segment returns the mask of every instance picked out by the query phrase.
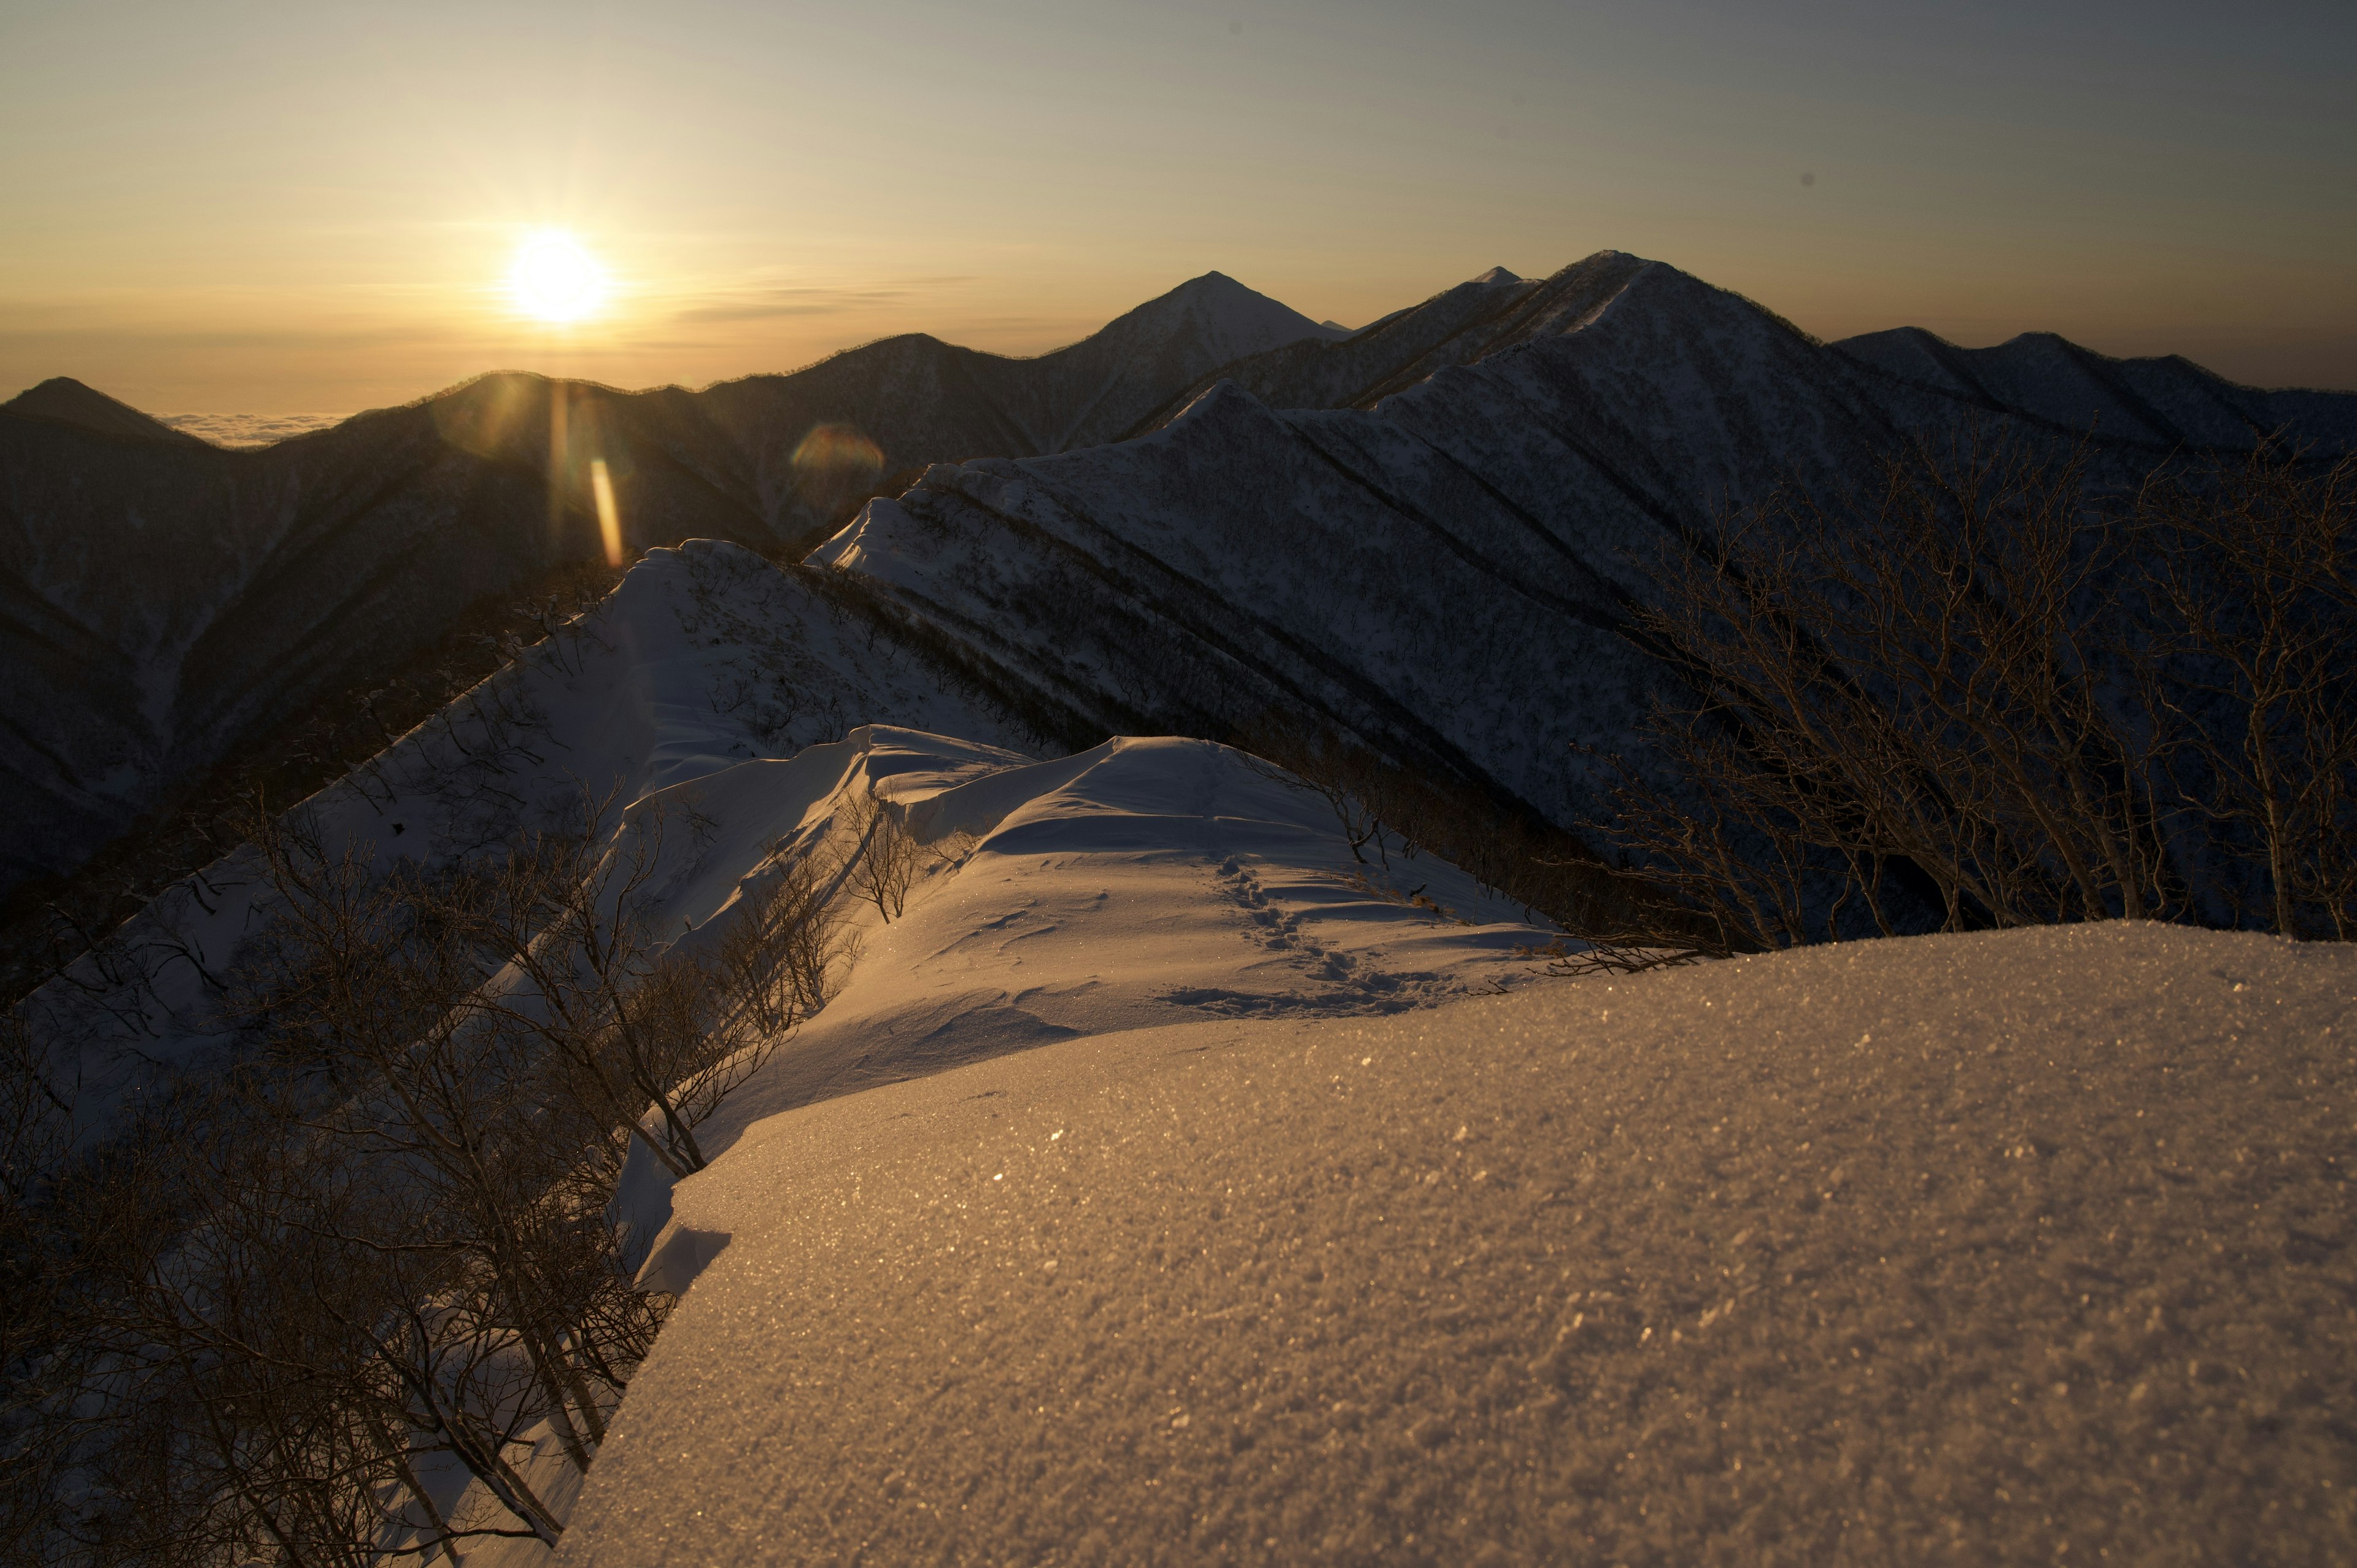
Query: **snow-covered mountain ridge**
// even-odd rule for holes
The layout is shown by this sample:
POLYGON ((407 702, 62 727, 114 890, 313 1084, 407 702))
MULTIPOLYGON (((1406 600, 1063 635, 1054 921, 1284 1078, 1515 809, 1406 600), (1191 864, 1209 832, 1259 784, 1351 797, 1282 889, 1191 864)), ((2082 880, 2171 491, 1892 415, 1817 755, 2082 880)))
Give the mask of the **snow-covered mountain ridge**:
MULTIPOLYGON (((1134 1024, 1172 1004, 1220 1011, 1386 1011, 1490 983, 1455 974, 1555 937, 1451 868, 1424 857, 1390 866, 1354 856, 1324 800, 1275 781, 1275 770, 1204 742, 1115 740, 1080 755, 1036 765, 1020 747, 1028 738, 984 693, 959 690, 950 673, 879 639, 863 617, 817 592, 824 580, 782 572, 738 546, 702 540, 650 554, 597 612, 498 674, 301 811, 326 843, 365 847, 380 868, 404 857, 430 863, 576 813, 585 799, 607 801, 608 832, 626 835, 646 812, 686 811, 700 823, 693 866, 648 918, 716 940, 739 880, 759 875, 777 845, 833 817, 848 793, 879 787, 928 842, 963 832, 991 854, 1026 854, 1185 864, 1186 900, 1206 900, 1219 922, 1266 927, 1268 961, 1256 969, 1222 940, 1218 954, 1182 961, 1167 948, 1136 972, 1071 975, 1023 1002, 974 1001, 955 977, 972 966, 910 954, 885 965, 903 989, 945 975, 918 1008, 932 1039, 978 1006, 990 1037, 1134 1024), (1394 920, 1447 926, 1446 954, 1406 973, 1361 964, 1364 931, 1394 920), (1279 861, 1310 879, 1308 893, 1246 865, 1279 861)), ((102 1138, 126 1105, 177 1073, 201 1072, 226 1039, 217 1015, 222 981, 270 918, 266 882, 249 847, 184 880, 27 1005, 43 1037, 77 1044, 57 1078, 75 1087, 85 1137, 102 1138)), ((1051 918, 998 909, 991 929, 1015 928, 1037 972, 1069 966, 1051 918)), ((833 1009, 797 1051, 842 1035, 872 1058, 872 1035, 907 1031, 863 1014, 857 1001, 833 1009)), ((1100 940, 1103 885, 1091 884, 1083 941, 1100 940)), ((923 940, 930 916, 883 939, 892 953, 923 940)), ((1034 901, 1064 897, 1036 870, 1034 901)), ((1499 972, 1519 978, 1535 966, 1519 958, 1499 972)))
POLYGON ((1033 360, 1008 360, 910 334, 866 345, 791 374, 639 392, 502 373, 259 451, 222 452, 62 377, 0 405, 0 644, 16 678, 0 694, 0 773, 18 804, 0 835, 0 897, 32 878, 59 875, 212 767, 344 687, 387 681, 472 608, 535 592, 554 570, 600 555, 591 464, 606 466, 629 553, 703 535, 778 551, 825 526, 894 471, 983 453, 1029 455, 1113 438, 1217 364, 1328 329, 1216 273, 1132 310, 1084 341, 1033 360))
POLYGON ((1974 381, 1937 386, 1877 366, 1874 345, 1822 347, 1753 304, 1659 263, 1607 252, 1538 284, 1508 277, 1468 284, 1340 342, 1304 342, 1232 366, 1144 436, 1077 453, 933 466, 903 495, 877 499, 810 559, 861 578, 1096 729, 1223 735, 1265 709, 1300 710, 1428 768, 1470 779, 1559 823, 1578 815, 1584 777, 1566 757, 1572 746, 1644 757, 1631 733, 1663 671, 1620 632, 1627 598, 1651 591, 1638 561, 1709 542, 1723 513, 1786 483, 1836 494, 1896 438, 1985 420, 1991 435, 2061 444, 2087 435, 2097 482, 2128 484, 2173 449, 2247 443, 2281 424, 2326 452, 2357 445, 2357 396, 2248 393, 2175 362, 2106 362, 2055 340, 1985 351, 1974 381))
MULTIPOLYGON (((1069 452, 931 465, 898 495, 876 499, 810 558, 817 576, 742 568, 768 609, 731 616, 720 635, 754 648, 847 639, 963 716, 930 724, 931 698, 871 708, 848 665, 802 693, 783 674, 705 694, 716 712, 771 701, 804 716, 754 747, 771 756, 877 721, 1063 750, 1117 734, 1225 736, 1273 712, 1337 732, 1558 825, 1577 820, 1587 782, 1566 755, 1572 743, 1646 760, 1631 734, 1663 671, 1620 632, 1626 597, 1646 590, 1630 558, 1708 538, 1720 509, 1787 479, 1838 487, 1895 435, 1989 415, 1980 401, 1914 382, 1812 341, 1756 306, 1660 263, 1606 252, 1539 283, 1491 274, 1340 340, 1307 338, 1254 358, 1135 439, 1069 452)), ((154 760, 157 732, 189 725, 188 760, 307 687, 408 646, 419 602, 451 604, 548 548, 548 384, 492 379, 420 409, 368 418, 281 449, 390 458, 330 488, 382 499, 379 523, 303 524, 321 493, 302 473, 237 457, 260 505, 224 511, 210 532, 159 521, 178 481, 166 471, 120 528, 56 541, 19 527, 21 599, 59 624, 17 627, 33 649, 10 695, 24 789, 16 831, 63 854, 81 832, 44 815, 50 780, 70 779, 87 833, 111 832, 170 769, 154 760), (106 617, 149 651, 126 668, 80 619, 106 617), (411 463, 432 489, 469 498, 457 517, 412 508, 411 463), (413 430, 397 459, 370 435, 373 419, 413 430), (210 601, 193 585, 254 585, 210 601)), ((732 463, 680 393, 569 398, 567 430, 615 457, 631 528, 694 531, 732 463)), ((1216 275, 1187 286, 1063 354, 1087 395, 1033 412, 1051 423, 1109 395, 1146 403, 1138 358, 1157 344, 1194 344, 1174 364, 1300 323, 1216 275)), ((778 383, 779 393, 911 350, 899 339, 778 383)), ((2099 431, 2097 464, 2133 478, 2155 448, 2099 431)), ((2320 441, 2354 420, 2349 398, 2324 399, 2306 433, 2320 441)), ((1998 419, 2051 433, 2059 392, 1998 419)), ((730 527, 762 535, 767 516, 752 499, 722 506, 730 527)), ((159 464, 186 462, 191 445, 143 444, 159 464)), ((907 412, 951 406, 911 394, 885 400, 907 412)), ((68 434, 118 452, 131 437, 68 434)), ((35 423, 0 419, 0 441, 35 423)))
MULTIPOLYGON (((258 452, 220 453, 90 392, 52 382, 0 408, 0 458, 11 524, 0 537, 0 639, 20 677, 0 699, 0 765, 21 803, 0 839, 0 885, 59 875, 215 765, 249 755, 314 702, 389 679, 456 622, 599 552, 589 463, 607 463, 627 549, 708 535, 775 552, 841 521, 856 500, 959 458, 1033 463, 1096 447, 1114 456, 1046 467, 1096 525, 1125 530, 1092 491, 1125 482, 1137 455, 1118 438, 1163 427, 1222 377, 1284 417, 1256 438, 1185 473, 1194 497, 1158 504, 1171 527, 1254 513, 1280 529, 1254 550, 1281 558, 1290 516, 1313 534, 1420 535, 1494 578, 1501 530, 1562 558, 1561 581, 1515 565, 1449 632, 1490 639, 1487 601, 1607 609, 1623 548, 1707 526, 1716 508, 1791 471, 1814 480, 1849 472, 1872 445, 1975 411, 2062 433, 2098 418, 2103 447, 2124 473, 2173 447, 2243 444, 2279 425, 2326 450, 2357 439, 2357 397, 2240 390, 2179 361, 2111 361, 2051 338, 1966 352, 1905 332, 1820 347, 1759 307, 1657 263, 1608 251, 1538 282, 1492 271, 1347 336, 1211 273, 1131 312, 1081 344, 1028 361, 974 353, 916 335, 887 339, 789 375, 638 393, 501 375, 258 452)), ((1113 648, 1096 671, 1020 669, 1029 695, 1093 737, 1123 729, 1210 734, 1297 692, 1345 725, 1549 810, 1549 790, 1508 759, 1479 757, 1431 714, 1398 702, 1340 646, 1341 669, 1217 626, 1185 630, 1163 649, 1113 648)), ((893 585, 901 603, 984 659, 1023 640, 1027 608, 956 591, 931 598, 904 575, 893 585)), ((1063 564, 1084 575, 1071 635, 1085 643, 1108 618, 1160 628, 1174 601, 1148 577, 1103 583, 1112 558, 1090 546, 1063 564)), ((1625 658, 1600 652, 1604 733, 1627 711, 1625 658)), ((1046 583, 1017 544, 1000 575, 1046 583)), ((935 506, 920 483, 908 510, 935 506)))
MULTIPOLYGON (((701 541, 650 553, 596 611, 527 653, 302 808, 327 843, 370 846, 380 866, 404 857, 432 863, 577 811, 586 798, 623 809, 754 759, 791 757, 866 724, 896 724, 959 735, 971 746, 1020 740, 994 711, 947 684, 940 669, 877 637, 867 620, 737 545, 701 541)), ((77 1090, 77 1112, 89 1137, 104 1136, 124 1104, 178 1072, 202 1071, 221 1042, 221 979, 266 919, 256 852, 247 845, 175 884, 101 948, 24 1004, 45 1037, 71 1044, 74 1058, 54 1066, 59 1081, 77 1090)))
MULTIPOLYGON (((2323 1557, 2352 1524, 2349 1364, 2352 972, 2345 950, 2125 926, 1846 947, 1631 978, 1550 974, 1547 932, 1454 869, 1386 842, 1353 854, 1327 804, 1210 736, 1268 709, 1303 716, 1563 821, 1577 801, 1566 742, 1619 748, 1659 671, 1620 631, 1634 551, 1705 542, 1717 505, 1787 476, 1835 480, 1891 432, 1942 428, 1978 404, 1817 346, 1749 304, 1656 263, 1605 255, 1540 285, 1491 277, 1400 340, 1415 379, 1359 406, 1286 407, 1226 377, 1133 439, 1073 452, 933 465, 791 568, 723 540, 649 552, 609 598, 307 805, 328 842, 436 862, 605 798, 618 851, 668 815, 648 917, 672 944, 716 944, 788 854, 878 799, 923 854, 904 908, 856 911, 861 950, 838 993, 725 1101, 707 1129, 715 1164, 676 1186, 634 1157, 617 1204, 647 1285, 686 1291, 583 1488, 554 1434, 517 1455, 571 1519, 564 1555, 606 1563, 953 1557, 1020 1561, 1552 1561, 1571 1542, 1602 1559, 1867 1561, 1926 1556, 2323 1557)), ((184 881, 33 1005, 74 1045, 85 1133, 103 1137, 127 1103, 225 1055, 221 981, 271 916, 247 851, 184 881)), ((446 431, 516 442, 494 384, 441 412, 446 431)), ((2107 436, 2099 459, 2129 475, 2153 448, 2107 436)), ((1293 358, 1303 365, 1412 322, 1415 312, 1293 358)), ((446 1486, 444 1510, 490 1506, 446 1486)))

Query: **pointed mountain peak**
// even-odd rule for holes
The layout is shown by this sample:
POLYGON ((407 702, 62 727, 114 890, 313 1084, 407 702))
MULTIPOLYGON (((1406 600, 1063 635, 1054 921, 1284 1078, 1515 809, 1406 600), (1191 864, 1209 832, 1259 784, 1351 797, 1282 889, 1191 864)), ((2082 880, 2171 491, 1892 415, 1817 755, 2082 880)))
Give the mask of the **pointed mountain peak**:
POLYGON ((1313 320, 1218 271, 1206 273, 1135 308, 1108 325, 1095 338, 1119 341, 1146 337, 1165 339, 1176 331, 1197 339, 1213 365, 1303 338, 1331 336, 1313 320))
POLYGON ((179 432, 147 414, 70 377, 50 378, 1 404, 0 408, 21 415, 47 419, 109 435, 174 443, 205 445, 196 437, 179 432))
POLYGON ((1214 270, 1187 280, 1161 297, 1180 299, 1249 295, 1255 293, 1226 274, 1214 270))
POLYGON ((1501 264, 1491 268, 1469 281, 1480 284, 1518 283, 1523 281, 1519 275, 1512 273, 1501 264))

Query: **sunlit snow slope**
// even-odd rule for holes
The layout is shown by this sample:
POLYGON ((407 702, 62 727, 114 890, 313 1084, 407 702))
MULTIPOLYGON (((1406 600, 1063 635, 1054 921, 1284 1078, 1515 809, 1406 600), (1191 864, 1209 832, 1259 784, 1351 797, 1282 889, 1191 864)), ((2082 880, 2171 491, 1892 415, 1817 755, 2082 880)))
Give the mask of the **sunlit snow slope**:
MULTIPOLYGON (((1355 859, 1325 801, 1240 752, 1196 740, 1115 738, 1079 755, 1042 763, 995 746, 879 725, 781 759, 746 760, 652 791, 635 807, 625 834, 666 822, 643 916, 688 950, 716 942, 780 857, 845 843, 845 811, 875 792, 922 845, 921 874, 894 917, 844 888, 856 944, 842 991, 697 1131, 705 1150, 719 1154, 781 1112, 1050 1044, 1197 1020, 1386 1016, 1479 993, 1501 993, 1543 982, 1555 940, 1453 868, 1389 843, 1355 859)), ((695 1219, 673 1224, 671 1181, 640 1147, 630 1156, 616 1207, 628 1254, 648 1288, 683 1289, 725 1240, 695 1219)), ((578 1481, 544 1428, 526 1465, 561 1509, 578 1481)), ((437 1504, 459 1520, 497 1524, 497 1509, 456 1477, 437 1504)), ((485 1566, 540 1561, 537 1545, 490 1548, 485 1566)))
MULTIPOLYGON (((709 825, 663 887, 661 923, 711 941, 732 917, 737 890, 763 875, 773 844, 792 854, 824 840, 848 802, 875 789, 925 847, 925 869, 898 918, 849 898, 858 933, 845 990, 728 1101, 701 1139, 707 1150, 727 1147, 745 1127, 780 1111, 1016 1049, 1189 1019, 1383 1015, 1540 979, 1554 936, 1450 865, 1372 846, 1356 861, 1324 801, 1239 751, 1195 740, 1117 738, 1076 756, 1042 763, 947 737, 874 726, 783 762, 748 763, 652 798, 691 802, 709 825)), ((669 1217, 664 1178, 640 1151, 626 1176, 622 1208, 640 1251, 669 1217)), ((649 1282, 683 1285, 702 1242, 658 1243, 649 1282)))
MULTIPOLYGON (((2350 1195, 2357 953, 2248 937, 2115 925, 1857 944, 1615 980, 1591 979, 1388 1017, 1241 1016, 1082 1037, 766 1117, 675 1197, 707 1258, 629 1395, 575 1511, 559 1560, 597 1565, 817 1563, 2334 1562, 2357 1529, 2357 1470, 2345 1421, 2357 1403, 2357 1275, 2350 1195)), ((1024 904, 1014 843, 956 874, 1007 892, 912 939, 887 967, 952 960, 942 936, 1024 904)), ((1086 874, 1063 876, 1051 918, 1078 952, 1086 874)), ((1157 943, 1112 919, 1102 955, 1152 968, 1157 943)))

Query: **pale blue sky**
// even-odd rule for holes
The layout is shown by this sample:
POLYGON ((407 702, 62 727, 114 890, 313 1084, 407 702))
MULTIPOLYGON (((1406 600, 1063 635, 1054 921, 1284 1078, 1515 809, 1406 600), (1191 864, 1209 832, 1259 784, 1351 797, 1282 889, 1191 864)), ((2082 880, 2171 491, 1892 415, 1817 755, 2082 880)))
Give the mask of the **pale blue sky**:
POLYGON ((68 372, 157 411, 344 409, 405 399, 496 364, 573 371, 634 385, 791 368, 832 349, 904 328, 1015 353, 1049 349, 1190 276, 1216 267, 1314 316, 1357 324, 1498 263, 1536 275, 1606 246, 1653 256, 1747 294, 1825 337, 1913 322, 1974 345, 2051 328, 2111 352, 2183 352, 2246 381, 2357 384, 2357 5, 1525 4, 712 4, 0 3, 0 391, 68 372), (570 228, 617 275, 611 311, 561 333, 518 321, 501 287, 509 255, 533 225, 570 228))

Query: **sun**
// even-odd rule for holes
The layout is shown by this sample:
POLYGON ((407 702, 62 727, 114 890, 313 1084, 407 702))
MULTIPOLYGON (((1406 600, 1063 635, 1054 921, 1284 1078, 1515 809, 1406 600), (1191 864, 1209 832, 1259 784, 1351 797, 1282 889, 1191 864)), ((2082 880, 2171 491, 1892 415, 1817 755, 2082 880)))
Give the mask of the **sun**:
POLYGON ((508 277, 511 295, 517 308, 526 315, 553 325, 577 322, 596 313, 605 303, 611 283, 607 270, 572 234, 559 230, 539 230, 527 236, 518 250, 508 277))

